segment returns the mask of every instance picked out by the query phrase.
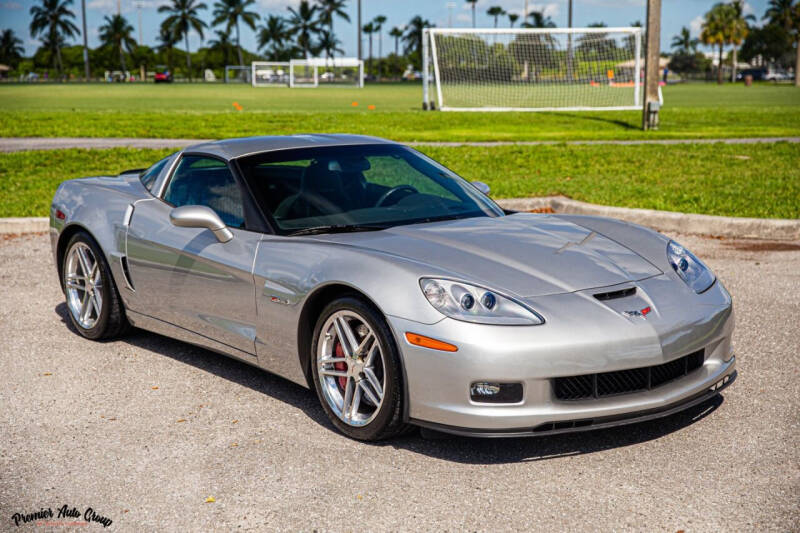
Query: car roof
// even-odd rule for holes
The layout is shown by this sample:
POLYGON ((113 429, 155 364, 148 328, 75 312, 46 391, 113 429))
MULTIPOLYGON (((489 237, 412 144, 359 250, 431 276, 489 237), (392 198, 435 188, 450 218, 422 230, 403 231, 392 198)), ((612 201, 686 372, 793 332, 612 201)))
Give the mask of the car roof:
POLYGON ((298 134, 285 136, 262 136, 228 139, 198 144, 187 147, 183 153, 199 152, 217 156, 229 160, 248 155, 278 150, 333 146, 356 145, 397 144, 392 141, 376 137, 345 134, 298 134))

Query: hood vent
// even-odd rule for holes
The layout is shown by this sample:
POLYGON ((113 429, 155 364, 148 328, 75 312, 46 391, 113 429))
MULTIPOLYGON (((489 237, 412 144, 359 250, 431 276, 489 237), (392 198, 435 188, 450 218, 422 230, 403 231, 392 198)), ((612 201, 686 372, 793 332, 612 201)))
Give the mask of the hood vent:
POLYGON ((631 287, 621 290, 595 294, 594 297, 600 301, 604 301, 622 298, 634 295, 636 292, 636 287, 631 287))

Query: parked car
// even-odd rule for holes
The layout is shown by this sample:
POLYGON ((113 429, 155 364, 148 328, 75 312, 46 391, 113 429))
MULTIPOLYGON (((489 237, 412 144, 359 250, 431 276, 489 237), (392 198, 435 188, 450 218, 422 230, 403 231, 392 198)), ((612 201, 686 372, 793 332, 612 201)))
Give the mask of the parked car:
POLYGON ((752 76, 753 81, 762 81, 766 79, 766 75, 767 73, 766 69, 760 68, 752 68, 739 71, 736 74, 736 81, 743 81, 747 75, 752 76))
POLYGON ((163 65, 158 65, 156 69, 154 76, 154 83, 169 83, 173 82, 173 75, 171 71, 167 67, 163 65))
POLYGON ((714 397, 737 377, 731 341, 734 325, 732 298, 711 270, 686 248, 667 237, 641 226, 604 217, 508 212, 491 200, 486 184, 468 182, 430 158, 406 146, 376 138, 347 135, 300 135, 226 140, 193 145, 142 171, 66 181, 56 191, 49 214, 53 252, 71 323, 86 339, 118 338, 130 325, 196 344, 268 370, 316 391, 322 407, 334 426, 353 439, 374 440, 395 436, 413 425, 471 436, 533 436, 610 427, 665 416, 714 397))

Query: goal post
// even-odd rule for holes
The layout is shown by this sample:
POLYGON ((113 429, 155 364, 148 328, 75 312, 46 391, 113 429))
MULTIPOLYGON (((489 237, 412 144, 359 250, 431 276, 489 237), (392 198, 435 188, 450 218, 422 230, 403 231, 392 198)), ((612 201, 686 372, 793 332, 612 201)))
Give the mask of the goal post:
POLYGON ((641 109, 644 62, 642 55, 642 29, 637 27, 618 28, 477 29, 457 28, 426 28, 423 33, 423 108, 447 111, 556 111, 641 109))
POLYGON ((361 59, 343 57, 341 58, 320 58, 294 59, 289 62, 289 76, 288 83, 291 88, 310 88, 323 86, 342 87, 352 87, 363 88, 364 82, 364 63, 361 59))
POLYGON ((289 86, 289 76, 290 62, 255 61, 251 63, 250 79, 251 78, 253 87, 285 87, 289 86))
POLYGON ((241 83, 251 83, 251 76, 250 67, 237 65, 226 65, 224 71, 224 83, 232 83, 236 82, 241 83))

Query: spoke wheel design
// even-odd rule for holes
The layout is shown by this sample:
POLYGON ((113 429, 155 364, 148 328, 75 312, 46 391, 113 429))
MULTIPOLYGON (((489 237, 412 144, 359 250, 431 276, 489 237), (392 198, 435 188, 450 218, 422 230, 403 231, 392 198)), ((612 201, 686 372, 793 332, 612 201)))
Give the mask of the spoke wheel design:
POLYGON ((358 427, 367 425, 377 416, 383 402, 386 387, 385 356, 377 336, 364 318, 355 312, 348 310, 334 312, 325 322, 321 330, 316 357, 317 371, 323 397, 331 409, 339 419, 351 426, 358 427))
POLYGON ((65 264, 64 279, 65 290, 68 307, 75 321, 83 328, 89 330, 95 326, 101 315, 103 303, 103 284, 100 265, 92 250, 86 243, 79 241, 74 243, 67 253, 67 259, 65 264))

